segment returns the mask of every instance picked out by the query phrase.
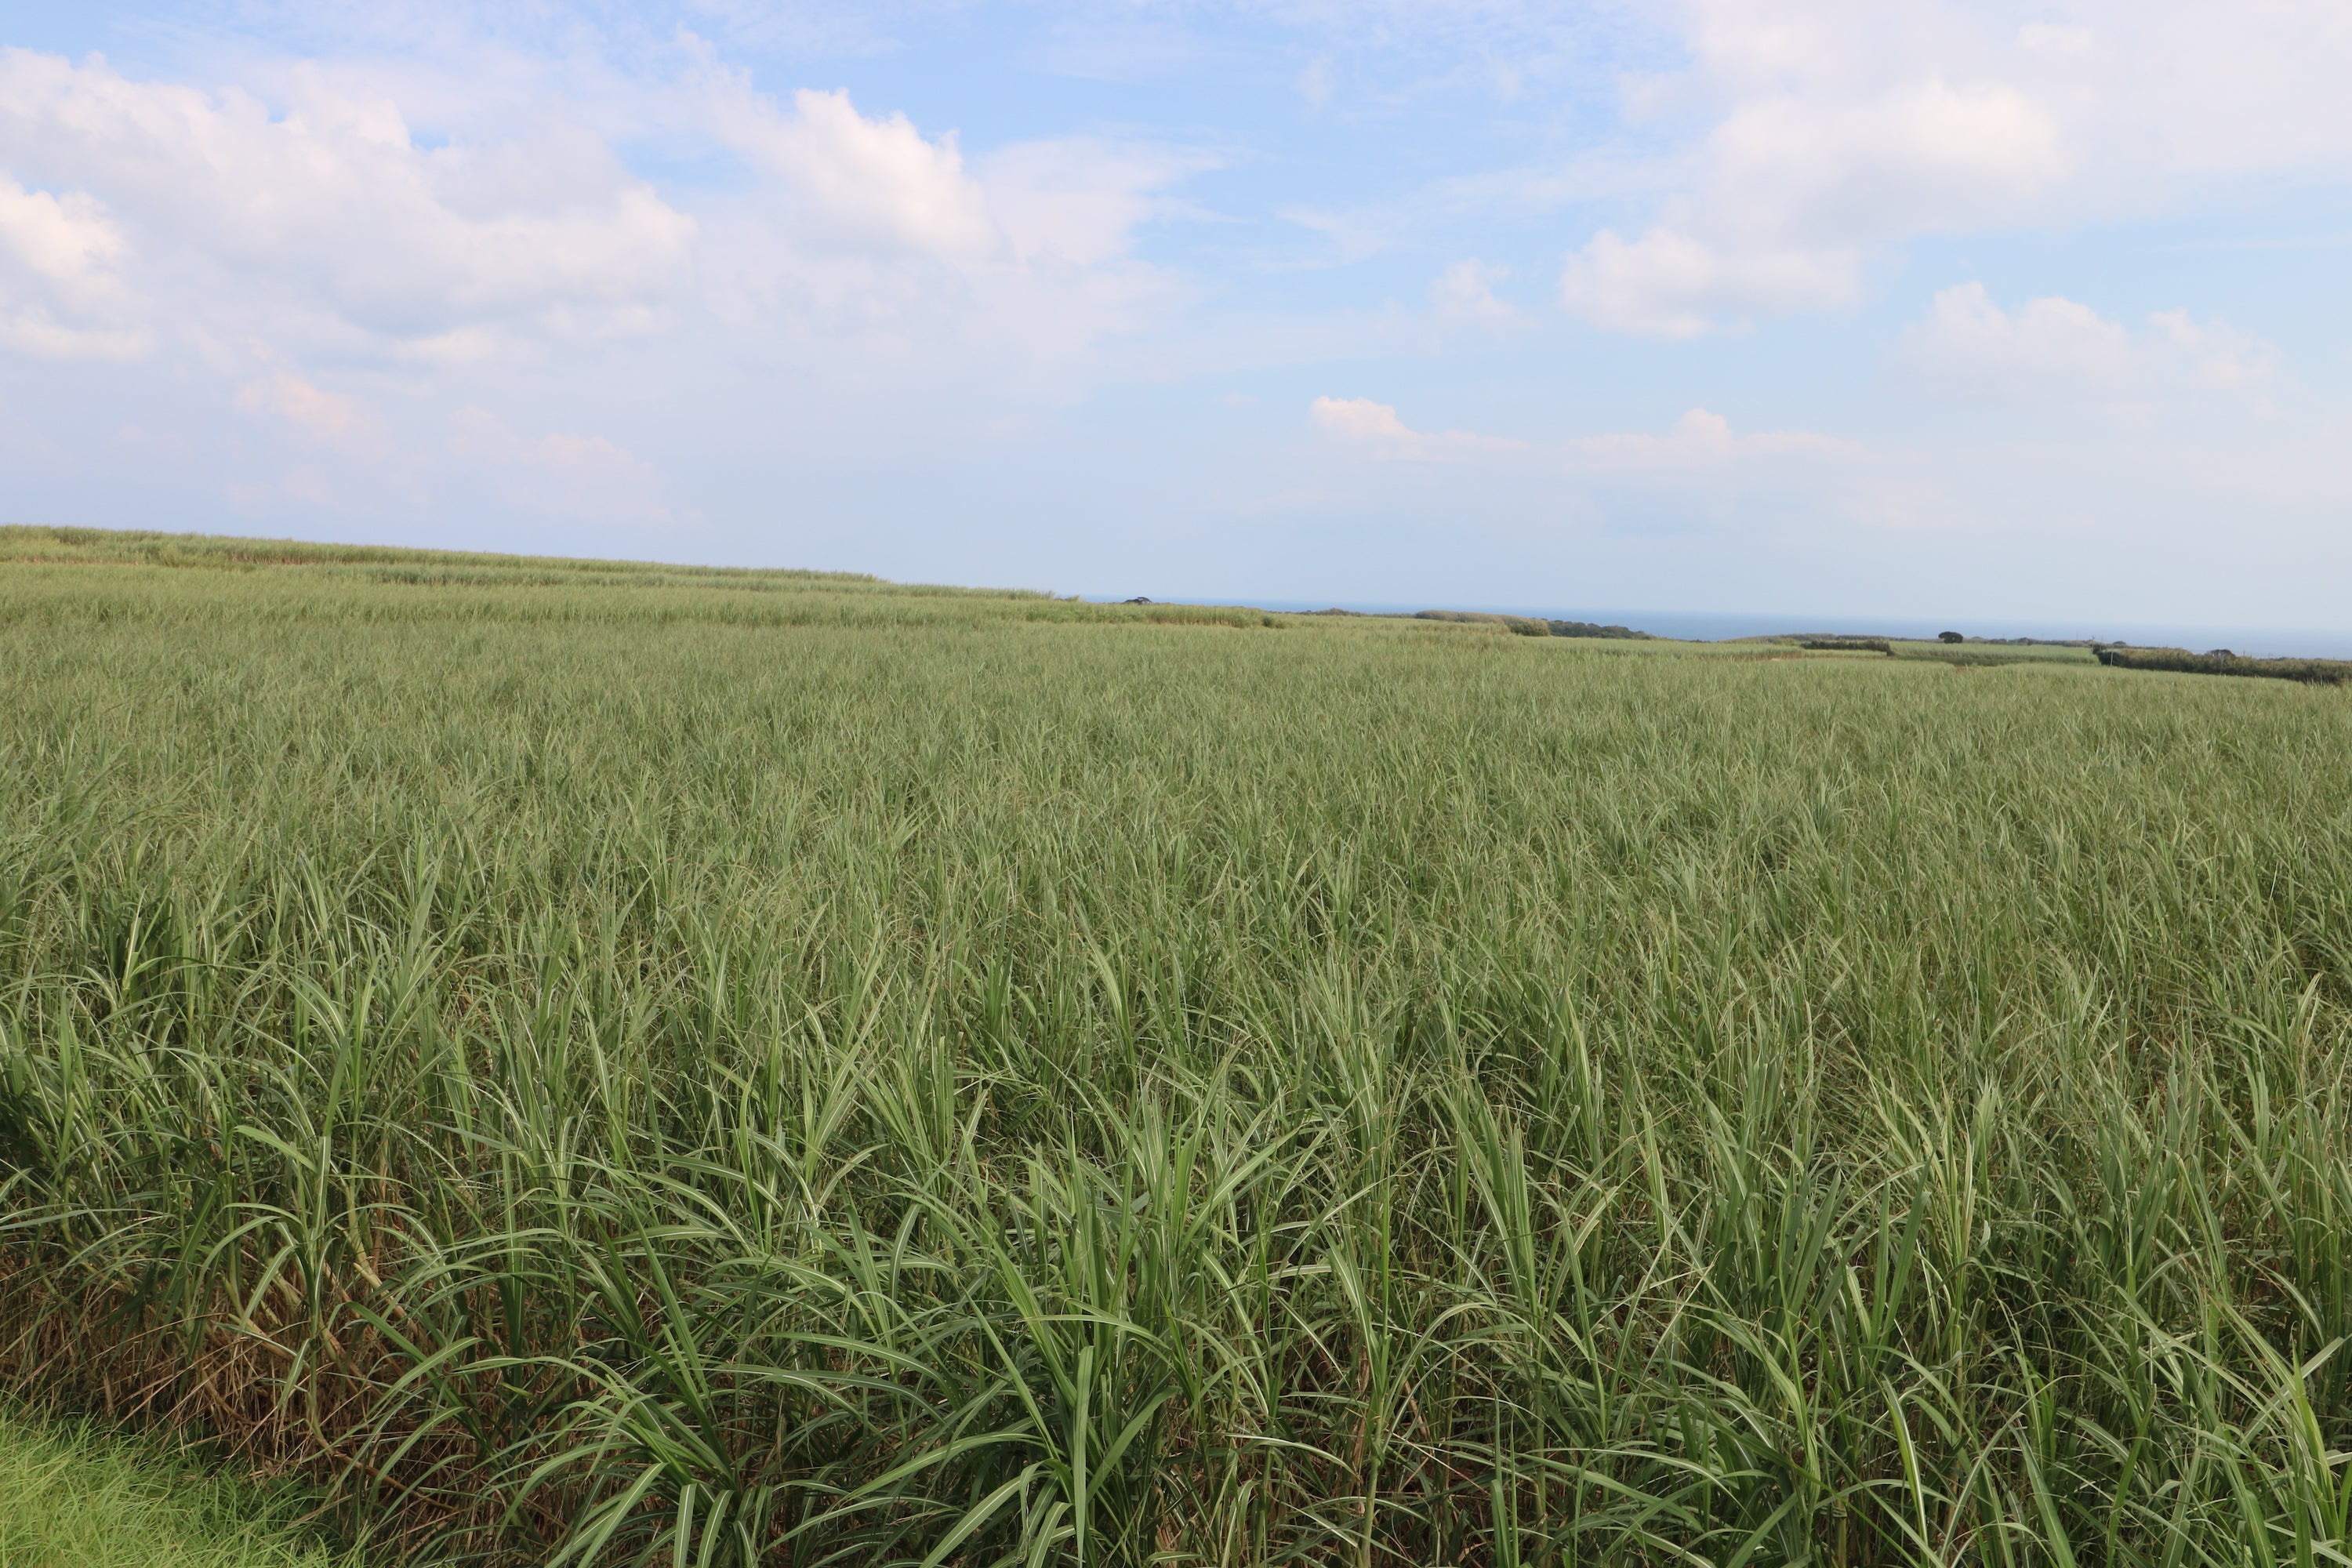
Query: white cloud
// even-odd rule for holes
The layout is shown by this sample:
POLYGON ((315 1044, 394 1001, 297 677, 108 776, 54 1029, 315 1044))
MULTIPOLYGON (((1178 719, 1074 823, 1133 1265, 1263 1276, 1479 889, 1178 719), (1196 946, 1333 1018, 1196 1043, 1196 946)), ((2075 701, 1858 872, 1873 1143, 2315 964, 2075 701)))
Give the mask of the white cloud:
POLYGON ((2036 22, 2025 24, 2018 31, 2019 47, 2029 54, 2063 57, 2079 57, 2089 53, 2095 45, 2095 36, 2087 27, 2054 25, 2036 22))
POLYGON ((750 189, 706 206, 700 271, 707 305, 753 352, 781 363, 823 356, 840 387, 919 378, 921 397, 953 397, 961 385, 992 405, 1056 393, 1089 364, 1103 342, 1162 319, 1183 292, 1170 275, 1131 256, 1138 227, 1175 208, 1165 189, 1205 163, 1203 157, 1166 148, 1080 137, 1013 142, 967 162, 951 134, 928 137, 902 116, 866 119, 843 93, 801 93, 785 113, 728 72, 707 72, 703 79, 712 132, 770 177, 750 189))
POLYGON ((1750 248, 1719 247, 1669 229, 1654 228, 1629 242, 1612 230, 1602 230, 1582 250, 1570 258, 1559 282, 1560 299, 1569 310, 1591 323, 1611 330, 1671 339, 1694 339, 1724 322, 1843 302, 1856 291, 1860 263, 1853 249, 1750 248))
POLYGON ((0 353, 121 358, 165 347, 245 393, 241 405, 318 442, 276 390, 287 364, 368 363, 421 388, 456 369, 479 374, 628 337, 828 384, 829 405, 906 395, 1000 404, 1065 395, 1108 338, 1161 320, 1183 293, 1168 274, 1132 255, 1139 226, 1180 209, 1167 190, 1209 160, 1181 149, 1086 136, 1014 142, 967 159, 955 135, 919 127, 903 113, 865 114, 845 92, 808 90, 770 99, 698 45, 678 50, 679 77, 599 86, 580 100, 608 129, 574 120, 565 93, 515 91, 516 59, 484 67, 494 107, 464 112, 463 72, 279 62, 255 68, 273 93, 130 78, 103 61, 0 49, 0 353), (665 153, 739 160, 729 180, 680 183, 677 196, 629 172, 608 140, 616 126, 666 138, 665 153), (421 96, 444 120, 429 135, 412 131, 402 95, 421 96))
POLYGON ((2236 0, 2226 7, 2189 0, 2077 0, 2064 9, 2088 37, 2048 90, 2065 103, 2105 163, 2118 171, 2179 183, 2184 190, 2211 189, 2214 177, 2344 170, 2352 154, 2352 120, 2341 106, 2346 64, 2352 57, 2352 7, 2305 0, 2236 0))
POLYGON ((2168 342, 2193 364, 2199 376, 2209 385, 2226 390, 2246 389, 2272 381, 2278 372, 2283 359, 2276 346, 2213 320, 2198 323, 2185 310, 2154 312, 2149 321, 2168 342))
POLYGON ((1701 407, 1687 411, 1664 437, 1642 433, 1607 434, 1580 438, 1569 444, 1568 451, 1589 465, 1648 468, 1686 468, 1744 459, 1795 456, 1846 458, 1864 455, 1858 443, 1813 432, 1771 431, 1736 435, 1726 418, 1701 407))
POLYGON ((110 255, 134 250, 152 275, 208 263, 245 289, 244 316, 310 311, 370 337, 414 342, 482 326, 561 331, 608 330, 667 295, 681 279, 695 226, 621 166, 598 139, 562 129, 498 146, 417 146, 394 105, 352 99, 305 76, 295 104, 280 117, 247 93, 132 81, 94 57, 82 64, 21 49, 0 50, 0 163, 102 196, 121 230, 110 255))
POLYGON ((658 471, 643 458, 601 436, 557 433, 525 437, 488 409, 468 405, 453 416, 447 450, 467 467, 489 471, 508 503, 530 510, 579 519, 634 519, 665 522, 671 519, 658 471))
POLYGON ((1447 322, 1500 330, 1516 325, 1520 318, 1517 308, 1496 295, 1493 285, 1509 275, 1507 268, 1493 267, 1473 258, 1449 266, 1432 284, 1431 296, 1440 319, 1447 322))
POLYGON ((119 287, 114 272, 124 247, 120 231, 104 215, 103 205, 84 192, 71 192, 61 198, 45 191, 28 191, 13 180, 0 175, 0 241, 25 269, 74 299, 110 296, 119 287))
POLYGON ((2050 112, 2011 86, 1981 82, 1955 86, 1933 74, 1859 100, 1783 92, 1739 104, 1719 125, 1707 142, 1709 174, 1701 203, 1711 219, 1739 234, 1770 237, 1796 237, 1845 243, 1919 233, 1963 230, 2014 218, 2060 179, 2068 166, 2059 128, 2050 112))
POLYGON ((1703 175, 1696 187, 1666 203, 1665 220, 1632 242, 1605 228, 1568 258, 1561 279, 1562 302, 1576 315, 1604 329, 1684 339, 1758 318, 1844 305, 1859 298, 1866 257, 1878 244, 1923 233, 1962 231, 2017 218, 2063 177, 2068 164, 2058 127, 2048 113, 2013 89, 1982 82, 1956 86, 1932 75, 1863 97, 1774 90, 1740 101, 1719 122, 1698 154, 1703 175))
POLYGON ((1427 462, 1462 462, 1506 455, 1521 449, 1520 442, 1458 431, 1423 433, 1407 427, 1393 406, 1363 398, 1342 399, 1325 396, 1315 399, 1309 408, 1310 418, 1320 428, 1341 440, 1368 447, 1377 457, 1427 462))
POLYGON ((2156 312, 2141 334, 2080 302, 2059 297, 2034 298, 2012 312, 1997 303, 1979 281, 1939 290, 1924 319, 1906 329, 1896 352, 1896 367, 1907 376, 1939 392, 2008 401, 2143 399, 2182 385, 2226 391, 2245 391, 2275 375, 2280 358, 2274 346, 2217 321, 2196 322, 2185 310, 2156 312))
POLYGON ((149 345, 145 334, 124 324, 123 318, 133 303, 118 273, 126 248, 121 234, 97 200, 85 192, 53 193, 28 189, 0 173, 0 347, 42 358, 117 360, 138 357, 149 345))
POLYGON ((497 461, 593 476, 645 478, 653 471, 643 460, 602 437, 553 433, 535 438, 522 437, 488 410, 471 405, 458 410, 452 419, 451 450, 460 456, 487 458, 497 461))
POLYGON ((89 328, 61 321, 41 306, 11 306, 0 302, 0 349, 47 360, 124 362, 142 358, 152 345, 149 333, 134 329, 89 328))
POLYGON ((2352 58, 2352 8, 2275 0, 2218 7, 2199 0, 1688 0, 1680 16, 1688 68, 1627 83, 1634 118, 1698 119, 1706 132, 1653 165, 1655 213, 1639 241, 1604 228, 1570 254, 1563 278, 1563 302, 1596 325, 1654 335, 1689 336, 1763 315, 1842 305, 1858 297, 1870 261, 1914 236, 1979 232, 2089 216, 2165 210, 2237 175, 2352 169, 2352 120, 2339 111, 2343 64, 2352 58))
POLYGON ((1342 399, 1319 395, 1310 405, 1310 417, 1320 428, 1347 439, 1371 442, 1405 443, 1423 439, 1403 425, 1394 406, 1362 398, 1342 399))
POLYGON ((1310 109, 1320 110, 1328 105, 1334 94, 1335 84, 1330 62, 1328 58, 1318 57, 1312 59, 1300 70, 1294 83, 1295 89, 1310 109))
POLYGON ((870 120, 857 112, 845 91, 798 90, 789 113, 751 89, 744 79, 723 75, 714 80, 712 129, 723 141, 779 178, 796 205, 797 230, 808 240, 846 250, 956 258, 985 257, 1004 243, 980 184, 966 173, 954 133, 929 140, 902 114, 870 120))
POLYGON ((1593 473, 1710 468, 1737 460, 1799 455, 1824 458, 1857 458, 1864 450, 1855 443, 1810 432, 1734 433, 1725 417, 1700 407, 1686 412, 1664 436, 1638 432, 1598 434, 1550 444, 1535 444, 1460 431, 1424 433, 1408 427, 1393 406, 1365 398, 1341 399, 1325 396, 1315 399, 1308 411, 1313 423, 1331 436, 1370 450, 1376 457, 1433 462, 1508 461, 1512 466, 1593 473))
POLYGON ((987 206, 1017 257, 1026 263, 1097 267, 1128 256, 1138 226, 1175 209, 1161 194, 1169 184, 1211 165, 1203 156, 1076 138, 1017 142, 990 154, 980 165, 987 206))
POLYGON ((789 111, 755 91, 741 75, 712 69, 702 79, 708 121, 715 136, 776 179, 793 243, 802 249, 887 259, 921 258, 975 268, 1011 262, 1096 266, 1125 256, 1136 226, 1164 209, 1157 193, 1205 163, 1200 157, 1082 137, 1013 142, 968 166, 954 132, 929 138, 902 113, 870 118, 858 110, 845 91, 799 90, 789 111))
POLYGON ((2124 384, 2134 356, 2128 330, 2080 302, 2058 297, 2033 299, 2013 314, 1996 304, 1981 283, 1971 282, 1938 291, 1925 320, 1906 330, 1898 353, 1906 370, 1946 388, 2007 395, 2053 395, 2112 390, 2124 384))
POLYGON ((243 412, 275 416, 315 442, 358 456, 380 455, 386 445, 381 419, 363 402, 352 396, 325 390, 287 371, 280 370, 266 377, 251 381, 240 388, 235 402, 243 412))

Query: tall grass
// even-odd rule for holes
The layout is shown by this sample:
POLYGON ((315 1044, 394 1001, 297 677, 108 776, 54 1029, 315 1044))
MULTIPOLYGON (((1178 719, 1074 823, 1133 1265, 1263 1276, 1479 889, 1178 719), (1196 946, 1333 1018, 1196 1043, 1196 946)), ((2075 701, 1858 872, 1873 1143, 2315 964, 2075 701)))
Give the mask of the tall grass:
POLYGON ((1940 1565, 2319 1568, 2352 1549, 2352 702, 2323 688, 2155 681, 2087 665, 1725 658, 1439 625, 1307 617, 1155 625, 1121 607, 802 586, 751 592, 56 564, 0 578, 0 1338, 16 1386, 207 1429, 265 1468, 303 1470, 421 1557, 593 1563, 1940 1565))

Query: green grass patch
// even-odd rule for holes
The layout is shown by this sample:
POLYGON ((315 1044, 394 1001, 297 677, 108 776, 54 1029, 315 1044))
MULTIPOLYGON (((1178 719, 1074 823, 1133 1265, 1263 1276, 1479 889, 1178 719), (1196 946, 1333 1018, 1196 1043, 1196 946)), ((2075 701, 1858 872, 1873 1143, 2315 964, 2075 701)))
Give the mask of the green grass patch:
POLYGON ((0 1384, 206 1433, 421 1561, 530 1563, 1259 1564, 2132 1568, 2339 1563, 2352 1491, 2352 693, 2285 682, 2142 680, 2036 649, 1990 678, 1920 659, 1515 634, 1494 624, 1075 603, 1037 596, 402 557, 191 568, 101 544, 0 575, 0 1384))
POLYGON ((0 1562, 11 1568, 361 1568, 361 1559, 333 1552, 310 1539, 289 1507, 220 1478, 160 1444, 112 1436, 82 1424, 34 1418, 15 1408, 0 1407, 0 1562))

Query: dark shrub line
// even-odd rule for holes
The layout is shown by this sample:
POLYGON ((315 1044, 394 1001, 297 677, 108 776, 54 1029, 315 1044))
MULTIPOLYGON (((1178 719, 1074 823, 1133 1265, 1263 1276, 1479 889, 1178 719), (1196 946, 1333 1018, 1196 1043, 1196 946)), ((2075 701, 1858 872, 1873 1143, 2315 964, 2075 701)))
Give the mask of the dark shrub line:
POLYGON ((2352 661, 2293 658, 2262 658, 2242 656, 2222 649, 2199 655, 2183 649, 2097 646, 2093 651, 2101 664, 2115 668, 2230 676, 2270 678, 2306 683, 2339 685, 2352 679, 2352 661))

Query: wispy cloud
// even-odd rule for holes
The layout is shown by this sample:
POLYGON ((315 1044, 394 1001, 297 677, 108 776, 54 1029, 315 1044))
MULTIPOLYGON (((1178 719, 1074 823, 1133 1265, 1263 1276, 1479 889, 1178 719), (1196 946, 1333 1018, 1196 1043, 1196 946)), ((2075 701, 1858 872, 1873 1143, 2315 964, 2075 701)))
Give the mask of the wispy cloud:
POLYGON ((1790 456, 1841 459, 1863 456, 1861 444, 1813 432, 1791 431, 1735 433, 1725 417, 1700 407, 1686 412, 1665 433, 1609 432, 1536 443, 1462 431, 1420 432, 1407 426, 1395 407, 1369 399, 1323 396, 1310 404, 1309 417, 1320 430, 1378 458, 1457 464, 1496 464, 1580 473, 1682 469, 1790 456))
POLYGON ((2137 331, 2084 303, 2055 295, 2033 299, 2011 310, 1996 302, 1982 283, 1973 281, 1939 290, 1924 318, 1905 329, 1895 363, 1903 378, 1937 392, 2006 401, 2146 399, 2185 388, 2232 392, 2255 391, 2277 378, 2283 359, 2275 346, 2215 320, 2199 321, 2185 310, 2153 312, 2145 329, 2137 331))

